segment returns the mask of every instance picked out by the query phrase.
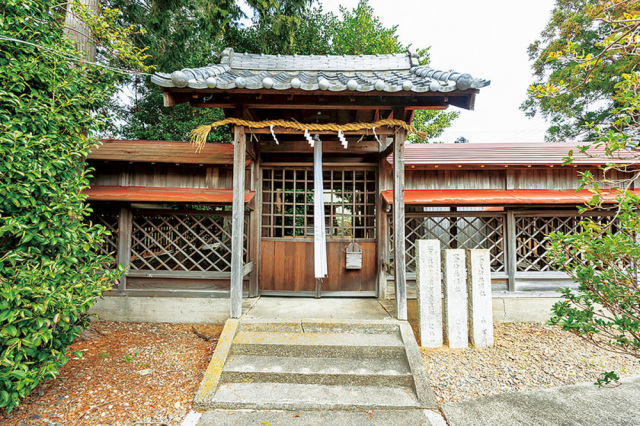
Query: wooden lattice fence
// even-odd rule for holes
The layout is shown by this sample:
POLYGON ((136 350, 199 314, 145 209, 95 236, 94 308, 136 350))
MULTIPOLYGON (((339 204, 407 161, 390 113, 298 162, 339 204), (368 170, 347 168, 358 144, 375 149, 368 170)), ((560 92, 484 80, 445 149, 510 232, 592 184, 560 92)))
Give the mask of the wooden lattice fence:
MULTIPOLYGON (((490 251, 492 272, 503 275, 508 273, 509 257, 516 259, 514 273, 545 273, 557 271, 547 254, 549 249, 546 236, 553 232, 573 233, 581 231, 580 221, 588 216, 603 224, 609 224, 615 217, 609 212, 591 212, 582 216, 572 212, 516 212, 512 214, 505 212, 449 212, 435 211, 406 213, 406 261, 408 273, 414 273, 416 265, 416 245, 418 239, 438 239, 443 249, 486 249, 490 251), (508 220, 513 220, 513 235, 508 234, 508 220), (511 257, 508 252, 510 244, 514 248, 515 256, 511 257)), ((388 253, 393 253, 393 236, 391 231, 388 253)), ((392 230, 391 215, 387 215, 389 222, 388 229, 392 230)), ((394 263, 392 257, 388 263, 394 263)))

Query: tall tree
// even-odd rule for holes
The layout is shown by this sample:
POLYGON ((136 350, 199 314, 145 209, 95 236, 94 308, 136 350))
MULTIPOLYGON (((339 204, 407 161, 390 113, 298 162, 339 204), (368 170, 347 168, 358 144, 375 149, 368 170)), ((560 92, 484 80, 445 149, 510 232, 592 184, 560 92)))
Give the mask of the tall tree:
MULTIPOLYGON (((564 85, 573 89, 552 97, 540 97, 533 91, 529 92, 527 99, 520 108, 529 116, 540 114, 550 121, 551 125, 548 129, 546 138, 549 142, 576 139, 592 139, 596 136, 584 123, 601 123, 611 119, 616 104, 613 95, 621 74, 633 72, 638 69, 640 57, 632 55, 625 55, 620 57, 606 56, 592 69, 589 81, 584 81, 580 68, 581 62, 574 57, 565 57, 561 60, 554 60, 556 53, 569 47, 575 51, 588 55, 597 56, 601 51, 600 43, 614 30, 614 24, 599 19, 602 6, 606 3, 601 0, 557 0, 550 20, 540 38, 529 46, 529 56, 533 63, 533 70, 536 78, 535 85, 547 84, 564 85)), ((616 2, 627 3, 627 6, 611 9, 612 17, 618 20, 635 7, 632 2, 616 2)))
MULTIPOLYGON (((554 305, 551 322, 597 346, 611 351, 631 355, 640 361, 640 284, 638 280, 640 252, 640 244, 637 237, 640 233, 640 196, 626 190, 640 177, 640 171, 634 168, 630 169, 613 163, 603 168, 604 183, 620 187, 613 220, 605 222, 588 217, 583 218, 576 232, 551 234, 548 238, 551 247, 550 256, 560 270, 564 271, 578 283, 578 290, 562 289, 564 300, 554 305), (627 173, 628 179, 614 180, 610 178, 613 169, 627 173)), ((603 0, 597 3, 581 3, 581 13, 589 18, 598 34, 598 40, 589 52, 572 42, 569 33, 567 40, 558 42, 557 51, 547 53, 559 71, 566 67, 572 72, 571 81, 548 81, 544 84, 531 87, 530 93, 538 99, 552 102, 580 93, 593 84, 602 85, 598 80, 606 73, 611 92, 608 99, 613 108, 598 121, 587 127, 593 133, 593 141, 578 148, 589 155, 591 146, 602 147, 609 158, 637 164, 640 160, 639 144, 640 126, 640 73, 635 69, 640 50, 640 0, 603 0)), ((582 174, 580 184, 593 192, 593 199, 580 210, 603 209, 600 186, 604 184, 587 171, 582 174)), ((616 372, 606 372, 597 384, 607 383, 618 378, 616 372)), ((566 162, 571 163, 573 153, 569 152, 566 162)))
MULTIPOLYGON (((217 61, 216 54, 230 45, 234 47, 243 45, 241 20, 246 17, 235 0, 224 0, 213 2, 205 0, 107 0, 108 6, 122 10, 121 25, 126 26, 133 25, 142 30, 134 40, 139 49, 147 47, 150 54, 148 64, 158 71, 169 72, 177 69, 202 67, 217 61)), ((218 109, 196 109, 184 104, 168 108, 163 107, 161 90, 147 79, 137 78, 128 82, 125 92, 132 96, 124 102, 120 102, 121 96, 116 98, 112 110, 119 114, 115 121, 120 127, 110 129, 111 134, 133 139, 184 140, 189 132, 200 124, 222 118, 222 111, 218 109)), ((266 28, 268 34, 257 44, 262 45, 268 40, 278 40, 286 47, 301 23, 298 17, 313 0, 253 0, 248 2, 255 23, 266 28)), ((213 140, 222 140, 227 137, 222 130, 213 134, 213 140)))
MULTIPOLYGON (((200 67, 216 61, 215 54, 228 46, 237 51, 270 54, 373 54, 402 53, 409 48, 399 41, 396 26, 387 28, 381 22, 367 0, 362 0, 352 11, 341 7, 341 17, 323 11, 322 6, 310 7, 314 0, 263 1, 249 0, 251 25, 241 25, 242 14, 232 1, 226 1, 223 14, 221 6, 213 12, 205 10, 208 2, 177 0, 156 5, 154 0, 148 4, 132 0, 112 0, 123 10, 126 23, 134 23, 147 31, 137 39, 139 47, 150 46, 149 52, 153 55, 152 64, 159 70, 166 72, 188 67, 200 67), (179 22, 179 32, 171 31, 179 22)), ((161 90, 146 80, 132 83, 134 96, 131 105, 127 104, 121 118, 120 132, 124 137, 134 139, 185 140, 189 132, 199 125, 222 118, 222 112, 217 109, 196 109, 186 105, 163 108, 161 90)), ((436 138, 458 116, 457 112, 418 111, 414 121, 416 126, 436 138)), ((220 128, 209 140, 229 141, 228 135, 220 128)), ((424 62, 428 61, 428 49, 421 49, 424 62)), ((425 142, 414 137, 413 142, 425 142)))

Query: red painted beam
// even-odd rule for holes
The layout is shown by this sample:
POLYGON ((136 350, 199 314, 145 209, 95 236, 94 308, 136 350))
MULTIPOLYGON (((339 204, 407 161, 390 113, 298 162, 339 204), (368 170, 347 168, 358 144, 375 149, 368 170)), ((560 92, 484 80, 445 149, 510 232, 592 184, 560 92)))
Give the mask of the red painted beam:
MULTIPOLYGON (((513 189, 509 190, 489 189, 438 189, 428 190, 405 190, 405 205, 440 205, 471 206, 493 205, 552 204, 574 205, 583 204, 591 200, 594 194, 587 190, 576 191, 572 189, 564 190, 538 189, 513 189)), ((602 198, 605 203, 614 203, 618 194, 618 190, 604 190, 602 198)), ((386 204, 393 204, 393 191, 389 190, 380 192, 386 204)), ((633 192, 640 194, 640 189, 633 192)))

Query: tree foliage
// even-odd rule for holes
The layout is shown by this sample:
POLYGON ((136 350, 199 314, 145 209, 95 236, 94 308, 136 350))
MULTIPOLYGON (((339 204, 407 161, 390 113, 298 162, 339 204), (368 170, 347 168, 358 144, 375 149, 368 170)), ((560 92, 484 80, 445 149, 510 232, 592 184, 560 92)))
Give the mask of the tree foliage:
POLYGON ((607 13, 612 20, 624 19, 625 14, 638 12, 637 1, 570 0, 557 0, 550 21, 538 40, 530 45, 529 54, 536 79, 534 85, 550 85, 571 87, 572 90, 563 91, 556 96, 539 97, 535 91, 530 91, 527 99, 520 107, 530 116, 540 114, 550 121, 551 125, 548 130, 546 138, 549 142, 580 138, 593 141, 597 135, 584 123, 600 123, 611 120, 617 106, 613 97, 622 74, 638 71, 639 61, 638 55, 605 55, 591 67, 590 78, 584 81, 583 62, 575 56, 569 55, 557 56, 557 52, 569 49, 584 56, 596 57, 602 50, 602 44, 609 35, 616 32, 616 25, 610 20, 601 20, 604 9, 615 3, 615 7, 608 9, 607 13))
MULTIPOLYGON (((340 17, 325 11, 312 0, 263 1, 249 0, 251 25, 243 25, 241 12, 232 1, 224 3, 227 11, 222 22, 215 24, 215 15, 205 12, 208 2, 201 1, 174 0, 161 8, 154 6, 158 0, 137 1, 129 0, 113 0, 124 12, 123 23, 134 24, 147 31, 137 39, 138 47, 150 46, 149 52, 154 56, 150 63, 160 71, 169 72, 177 69, 200 67, 217 61, 214 53, 231 46, 235 51, 267 54, 334 55, 404 53, 409 47, 399 41, 396 26, 385 27, 366 0, 361 0, 353 10, 341 8, 340 17), (180 22, 180 32, 170 32, 174 21, 180 22), (207 26, 200 21, 206 16, 207 26), (184 8, 189 11, 185 17, 184 8)), ((217 109, 196 108, 183 104, 167 108, 162 106, 162 93, 160 88, 146 81, 133 84, 135 96, 131 106, 125 106, 119 133, 128 139, 186 140, 189 132, 198 126, 222 118, 222 111, 217 109)), ((430 134, 429 141, 438 136, 458 116, 457 112, 418 111, 414 124, 430 134)), ((218 129, 209 140, 228 143, 231 137, 222 129, 218 129)), ((419 54, 428 62, 428 49, 420 49, 419 54)), ((412 142, 425 142, 414 138, 412 142)))
MULTIPOLYGON (((627 190, 633 181, 640 176, 640 172, 613 163, 603 167, 604 175, 609 176, 612 170, 627 172, 629 177, 618 181, 605 178, 606 185, 616 184, 621 190, 615 210, 615 220, 609 224, 603 224, 586 216, 581 223, 582 231, 574 233, 554 233, 549 235, 550 255, 558 267, 569 274, 578 284, 578 290, 562 289, 565 300, 554 305, 551 322, 597 346, 613 351, 628 354, 640 359, 640 286, 638 280, 638 262, 640 258, 640 245, 636 237, 640 234, 640 220, 638 216, 640 198, 627 190)), ((607 0, 597 5, 584 5, 584 12, 588 14, 599 31, 599 39, 591 53, 572 43, 564 43, 557 52, 549 52, 549 58, 560 65, 565 64, 575 73, 571 82, 549 82, 531 88, 530 93, 540 99, 557 100, 590 85, 594 80, 600 78, 602 70, 618 63, 628 64, 636 60, 640 51, 640 1, 607 0)), ((612 91, 609 102, 615 106, 598 122, 590 123, 588 127, 595 140, 578 148, 589 156, 591 147, 602 147, 609 158, 616 159, 626 158, 630 163, 639 161, 638 145, 640 108, 640 73, 621 70, 612 75, 612 91)), ((594 193, 593 200, 580 210, 602 209, 601 184, 588 170, 581 175, 580 189, 587 187, 594 193)), ((602 385, 618 378, 615 372, 607 372, 597 383, 602 385)), ((566 159, 567 164, 572 162, 573 152, 566 159)))
MULTIPOLYGON (((144 54, 126 42, 131 30, 113 27, 113 19, 118 12, 105 10, 101 18, 90 19, 88 23, 95 38, 101 42, 99 50, 100 64, 89 63, 82 58, 64 32, 64 8, 58 0, 5 0, 0 7, 0 407, 10 411, 43 380, 55 377, 68 359, 66 349, 88 323, 87 311, 104 292, 111 287, 122 271, 107 271, 104 266, 113 260, 97 252, 106 232, 103 227, 89 223, 87 218, 91 212, 81 191, 89 186, 85 158, 97 142, 91 135, 104 127, 104 119, 95 112, 113 93, 122 76, 114 67, 143 68, 144 54)), ((87 12, 76 4, 76 10, 82 17, 87 12)))

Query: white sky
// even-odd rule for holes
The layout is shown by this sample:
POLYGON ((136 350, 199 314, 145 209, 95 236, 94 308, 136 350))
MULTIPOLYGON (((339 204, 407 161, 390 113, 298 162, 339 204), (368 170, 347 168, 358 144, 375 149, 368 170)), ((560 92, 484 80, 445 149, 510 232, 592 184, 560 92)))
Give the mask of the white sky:
MULTIPOLYGON (((541 118, 529 119, 518 108, 525 99, 528 87, 533 81, 527 50, 530 43, 537 39, 549 20, 554 0, 525 1, 521 0, 370 0, 371 5, 385 26, 397 25, 401 42, 418 47, 431 46, 431 67, 468 73, 473 76, 491 80, 491 85, 482 89, 476 97, 475 111, 460 110, 462 114, 440 139, 445 142, 451 142, 463 135, 472 143, 493 142, 542 142, 547 125, 541 118)), ((357 4, 358 0, 321 0, 325 11, 338 12, 340 4, 352 10, 357 4)))

